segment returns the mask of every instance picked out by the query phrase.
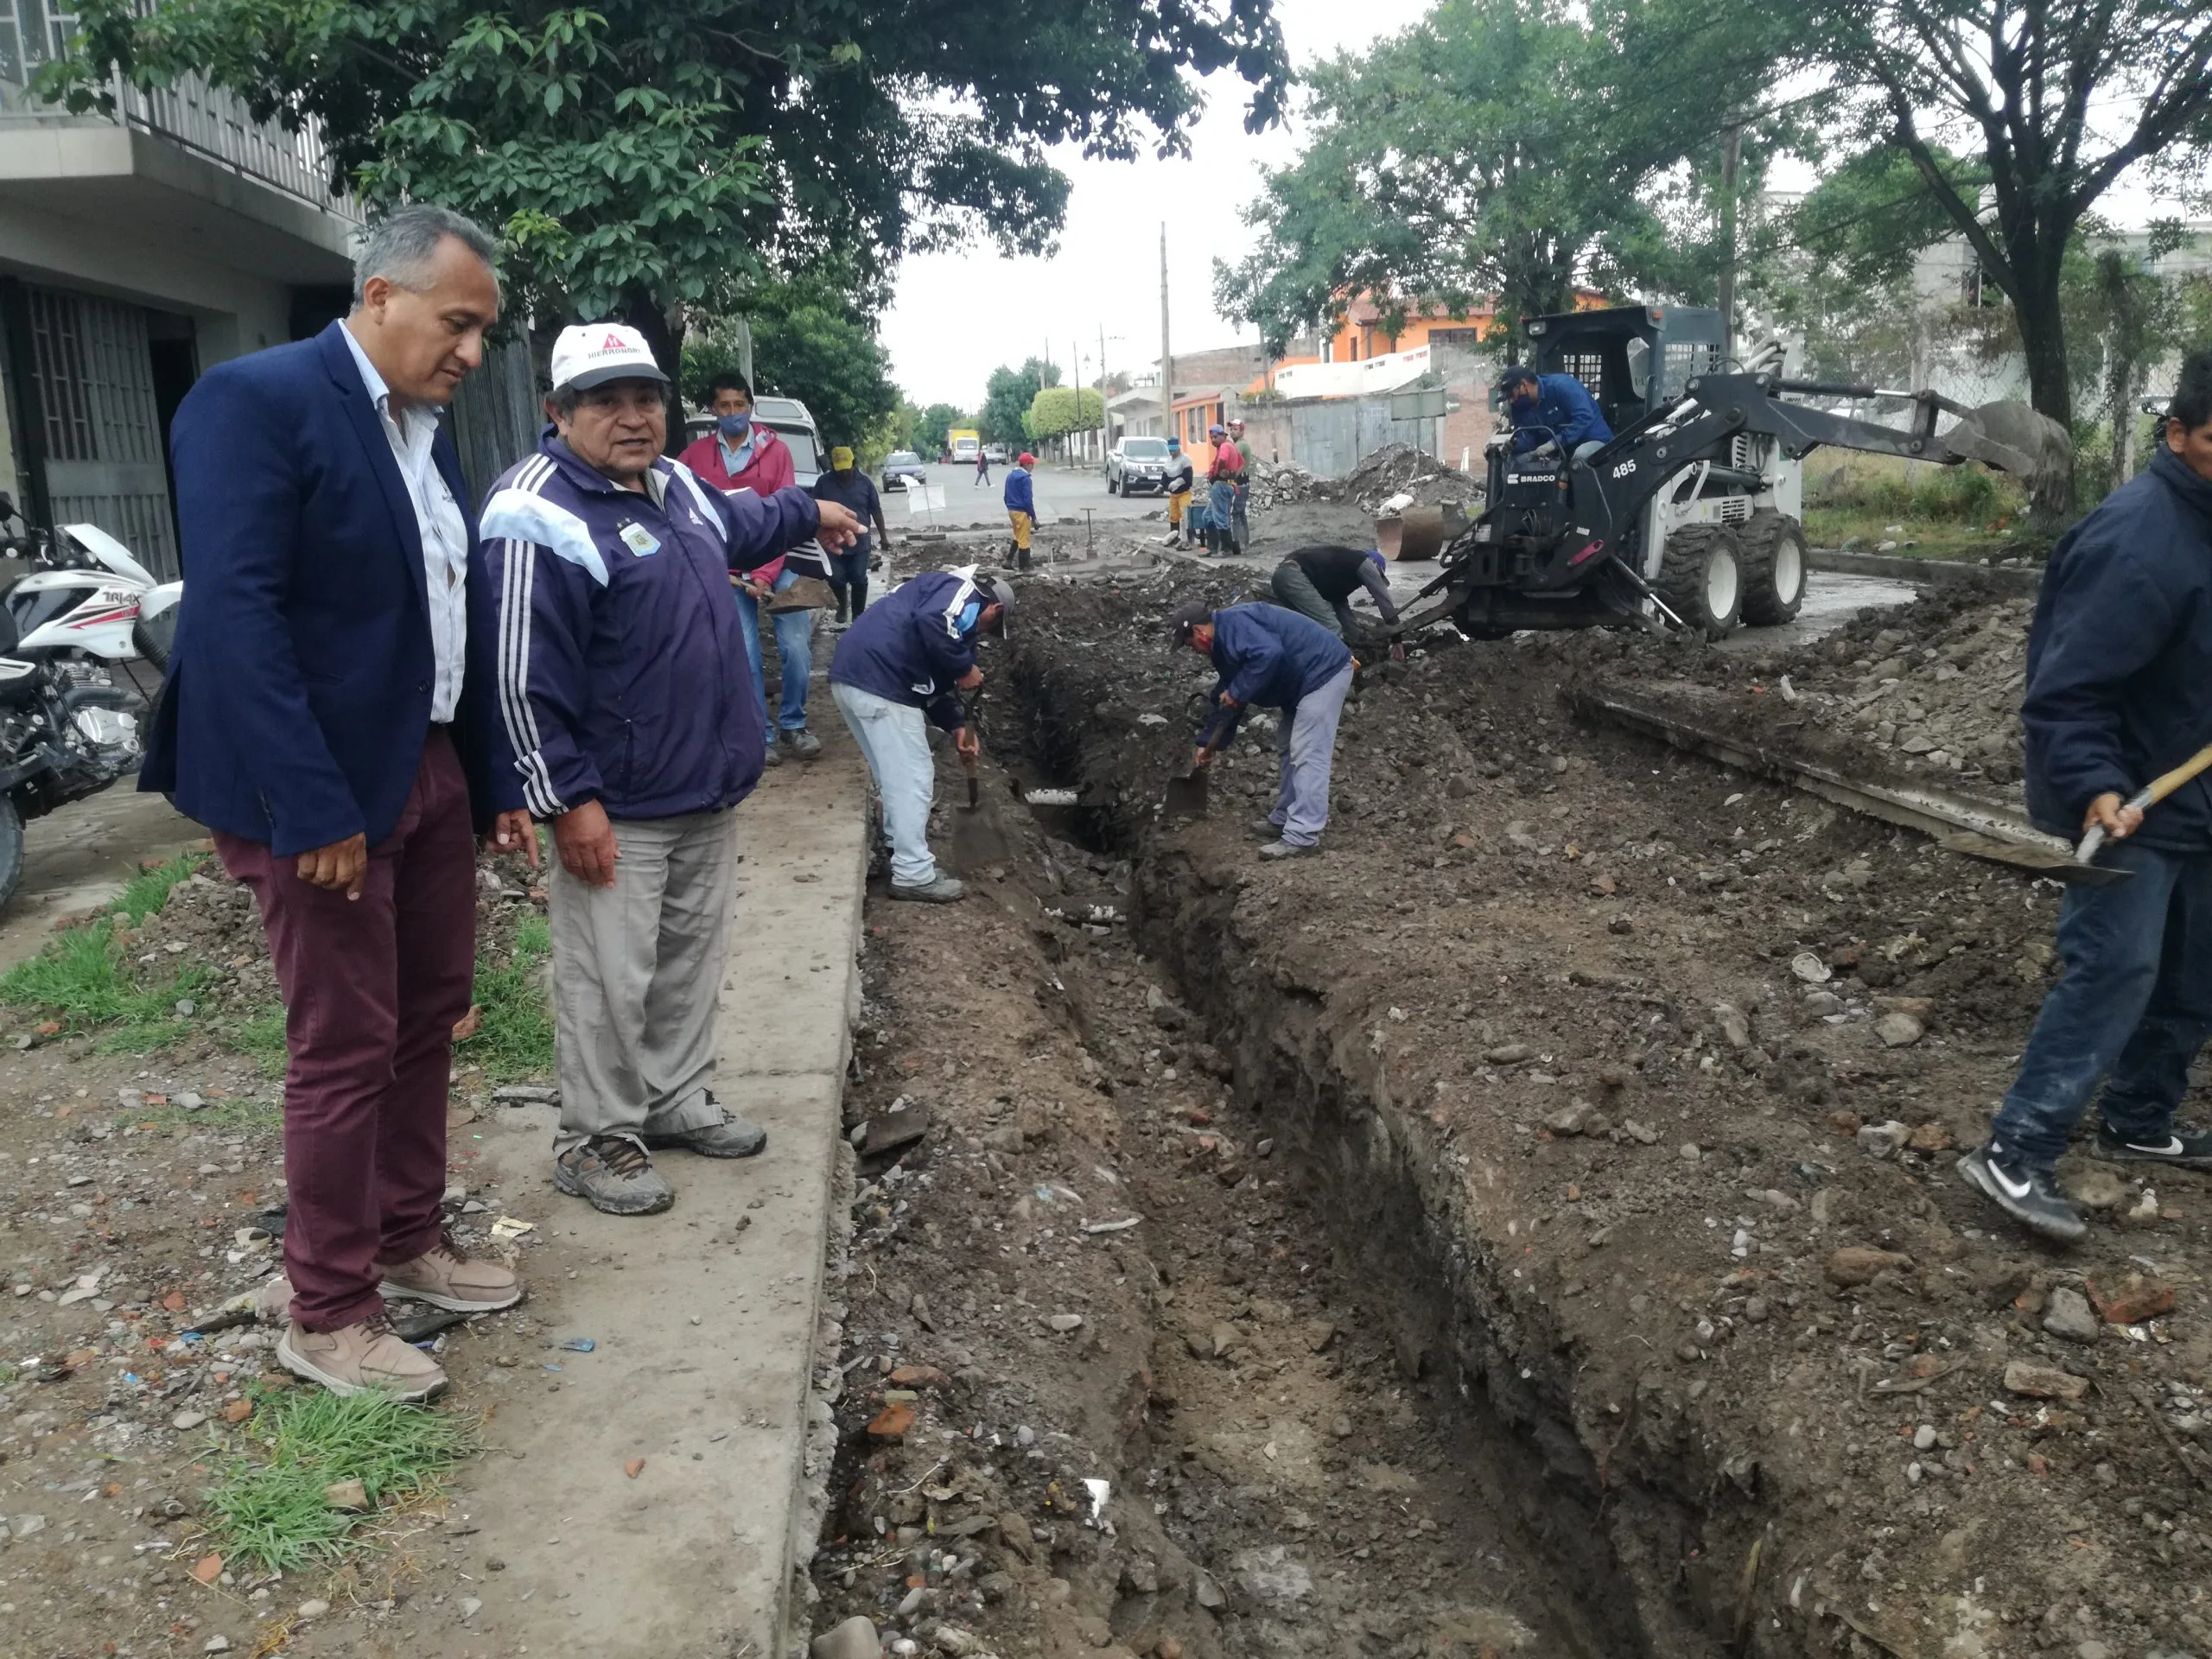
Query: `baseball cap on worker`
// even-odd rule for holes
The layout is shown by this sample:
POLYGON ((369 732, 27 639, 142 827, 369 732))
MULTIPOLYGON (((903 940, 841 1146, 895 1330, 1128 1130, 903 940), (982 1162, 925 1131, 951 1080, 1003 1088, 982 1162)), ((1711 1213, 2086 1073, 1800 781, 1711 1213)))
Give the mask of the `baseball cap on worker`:
POLYGON ((1172 638, 1179 645, 1188 644, 1195 629, 1199 626, 1210 622, 1213 613, 1211 607, 1203 599, 1195 599, 1185 602, 1172 613, 1169 619, 1169 627, 1172 638))
POLYGON ((1219 423, 1211 424, 1208 429, 1210 437, 1219 437, 1226 435, 1226 429, 1224 426, 1219 423))
POLYGON ((1002 638, 1007 634, 1011 617, 1015 607, 1015 590, 1003 577, 982 574, 975 578, 977 594, 986 606, 995 604, 1001 608, 993 630, 1002 638))
POLYGON ((832 469, 838 471, 850 470, 854 464, 854 453, 850 447, 844 446, 832 446, 830 454, 832 469))
POLYGON ((585 391, 617 380, 641 379, 666 385, 669 377, 661 370, 639 330, 611 321, 570 326, 561 332, 554 346, 550 364, 552 390, 585 391))
POLYGON ((1025 451, 1018 456, 1017 465, 1027 467, 1035 465, 1035 458, 1032 453, 1025 451))
POLYGON ((1379 549, 1371 548, 1366 550, 1366 556, 1375 562, 1377 565, 1387 569, 1387 560, 1379 549))

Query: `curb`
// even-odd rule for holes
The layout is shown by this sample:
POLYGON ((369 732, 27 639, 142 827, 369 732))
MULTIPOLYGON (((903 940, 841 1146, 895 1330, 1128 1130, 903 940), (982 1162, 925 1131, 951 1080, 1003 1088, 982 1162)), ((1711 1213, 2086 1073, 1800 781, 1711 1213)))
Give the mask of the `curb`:
POLYGON ((2041 564, 2012 566, 1829 550, 1811 549, 1807 560, 1813 569, 1891 579, 1919 584, 1942 585, 1974 582, 1990 583, 2006 592, 2033 594, 2040 589, 2044 569, 2041 564))

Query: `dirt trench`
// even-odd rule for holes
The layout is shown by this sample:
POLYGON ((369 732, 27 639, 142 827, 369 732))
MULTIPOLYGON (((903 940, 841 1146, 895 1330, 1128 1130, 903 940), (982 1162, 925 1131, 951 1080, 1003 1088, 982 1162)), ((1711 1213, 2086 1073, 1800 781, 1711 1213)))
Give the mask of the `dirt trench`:
MULTIPOLYGON (((1169 582, 1040 593, 986 694, 994 832, 940 825, 987 902, 922 918, 883 906, 875 975, 889 1036, 861 1114, 908 1094, 938 1113, 905 1202, 878 1232, 880 1335, 958 1356, 942 1397, 920 1390, 918 1432, 988 1442, 996 1425, 1056 1414, 1063 1434, 934 1489, 961 1496, 903 1524, 972 1528, 976 1597, 910 1548, 875 1569, 832 1549, 831 1607, 910 1610, 918 1647, 1083 1650, 1084 1630, 1131 1652, 1504 1653, 1972 1659, 2044 1653, 2161 1659, 2212 1651, 2212 1539, 2202 1526, 2212 1210, 2202 1179, 2152 1183, 2069 1156, 2060 1176, 2094 1218, 2080 1249, 2050 1251, 2005 1227, 1951 1170, 1986 1122, 2051 976, 2054 888, 1571 714, 1574 688, 1700 684, 1747 708, 1805 658, 1751 663, 1600 638, 1446 646, 1375 675, 1346 711, 1327 856, 1264 868, 1244 827, 1272 796, 1274 756, 1263 719, 1219 766, 1208 820, 1164 827, 1154 810, 1211 677, 1153 631, 1185 592, 1169 582), (1014 816, 999 764, 1077 791, 1081 804, 1047 827, 1014 816), (1112 1538, 1058 1504, 1099 1475, 1141 1503, 1112 1538), (1515 1623, 1456 1649, 1434 1605, 1446 1587, 1515 1623), (1056 1182, 1087 1220, 1141 1215, 1128 1232, 1046 1239, 1056 1182), (901 1298, 934 1277, 978 1307, 921 1327, 901 1298), (1324 1376, 1297 1332, 1319 1323, 1336 1332, 1324 1376), (1140 1618, 1130 1585, 1157 1582, 1160 1601, 1140 1618), (1054 1605, 1103 1622, 1054 1627, 1054 1605)), ((867 1430, 880 1385, 842 1402, 849 1541, 927 1466, 867 1430)))

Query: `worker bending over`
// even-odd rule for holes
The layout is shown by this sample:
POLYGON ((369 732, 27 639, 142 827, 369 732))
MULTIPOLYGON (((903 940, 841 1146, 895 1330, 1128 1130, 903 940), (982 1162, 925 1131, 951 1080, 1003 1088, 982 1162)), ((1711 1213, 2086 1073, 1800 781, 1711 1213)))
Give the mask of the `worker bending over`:
POLYGON ((1032 566, 1032 539, 1035 512, 1033 476, 1036 461, 1033 454, 1023 452, 1007 476, 1002 496, 1012 530, 1011 549, 1014 569, 1027 570, 1032 566))
POLYGON ((1254 828, 1277 839, 1260 851, 1262 858, 1280 859, 1314 854, 1326 822, 1335 736, 1356 666, 1347 646, 1332 633, 1303 616, 1268 603, 1249 603, 1211 611, 1204 601, 1192 601, 1170 620, 1174 639, 1210 658, 1220 676, 1212 716, 1198 734, 1195 765, 1203 767, 1232 740, 1243 709, 1255 703, 1281 710, 1281 780, 1277 801, 1269 817, 1254 828))
POLYGON ((1164 482, 1168 499, 1169 547, 1179 549, 1191 545, 1185 535, 1185 523, 1194 486, 1194 469, 1189 456, 1183 451, 1179 436, 1167 439, 1167 462, 1164 482))
POLYGON ((1498 381, 1498 389, 1515 429, 1513 448, 1516 454, 1535 453, 1549 444, 1560 456, 1575 460, 1612 439, 1613 433, 1581 380, 1569 374, 1540 374, 1525 365, 1509 366, 1498 381))
POLYGON ((1357 637, 1364 626, 1347 603, 1355 589, 1364 589, 1372 599, 1384 626, 1395 630, 1399 619, 1384 573, 1387 567, 1381 551, 1333 545, 1319 545, 1295 550, 1281 562, 1271 577, 1270 587, 1275 604, 1297 613, 1348 641, 1357 637))
POLYGON ((936 775, 924 717, 949 732, 962 756, 975 756, 979 749, 957 691, 978 689, 984 677, 975 661, 976 639, 985 632, 1001 634, 1014 597, 1011 586, 994 576, 976 576, 970 568, 916 575, 855 617, 838 644, 830 671, 832 696, 862 752, 881 803, 885 832, 892 850, 890 893, 895 899, 945 903, 963 897, 963 883, 938 873, 926 838, 936 775))
POLYGON ((2212 350, 2187 357, 2159 445, 2146 470, 2116 490, 2060 540, 2049 561, 2029 639, 2024 706, 2026 801, 2037 828, 2070 839, 2101 825, 2110 840, 2097 861, 2133 874, 2113 885, 2067 887, 2056 930, 2063 972, 2047 996, 1986 1141, 1959 1160, 1959 1174, 2029 1229, 2064 1242, 2082 1237, 2086 1224, 2053 1184, 2054 1167, 2101 1083, 2101 1121, 2086 1149, 2091 1158, 2139 1166, 2212 1170, 2212 1136, 2175 1123, 2192 1064, 2212 1027, 2212 782, 2200 775, 2144 811, 2126 799, 2212 739, 2212 350))

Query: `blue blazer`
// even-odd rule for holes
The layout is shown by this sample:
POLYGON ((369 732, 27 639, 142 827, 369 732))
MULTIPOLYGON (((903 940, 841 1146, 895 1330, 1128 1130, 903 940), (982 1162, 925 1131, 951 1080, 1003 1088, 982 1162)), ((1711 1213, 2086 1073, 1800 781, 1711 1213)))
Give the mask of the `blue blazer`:
MULTIPOLYGON (((149 739, 139 788, 168 793, 180 810, 212 829, 267 844, 282 857, 363 835, 372 847, 391 835, 407 802, 428 733, 434 668, 420 531, 406 486, 346 342, 334 321, 317 337, 221 363, 197 381, 174 417, 171 442, 186 582, 174 652, 149 739)), ((497 599, 471 524, 467 575, 467 639, 463 687, 452 728, 480 834, 499 811, 520 808, 523 793, 496 705, 497 599)), ((439 432, 434 458, 467 521, 470 499, 449 435, 439 432)))

